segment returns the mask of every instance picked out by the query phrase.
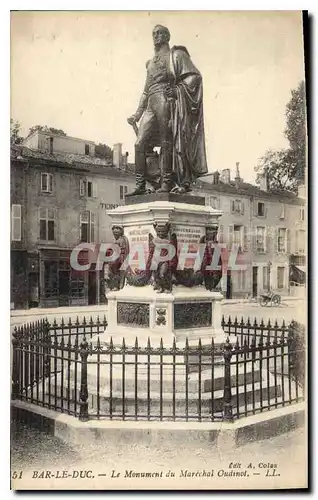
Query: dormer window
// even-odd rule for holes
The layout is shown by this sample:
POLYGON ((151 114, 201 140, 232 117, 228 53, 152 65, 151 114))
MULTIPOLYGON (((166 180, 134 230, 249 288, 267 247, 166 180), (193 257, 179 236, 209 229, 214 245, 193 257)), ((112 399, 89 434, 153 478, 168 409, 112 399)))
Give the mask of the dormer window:
POLYGON ((242 201, 237 199, 236 200, 232 200, 231 205, 231 212, 233 213, 240 214, 244 214, 244 205, 242 201))

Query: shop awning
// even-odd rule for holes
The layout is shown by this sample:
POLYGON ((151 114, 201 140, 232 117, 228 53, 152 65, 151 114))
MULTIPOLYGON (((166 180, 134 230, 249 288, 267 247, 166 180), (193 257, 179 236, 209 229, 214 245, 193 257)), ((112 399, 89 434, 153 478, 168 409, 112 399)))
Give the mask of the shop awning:
POLYGON ((291 266, 290 275, 290 281, 292 281, 299 284, 305 284, 306 282, 306 266, 299 266, 293 265, 291 266))

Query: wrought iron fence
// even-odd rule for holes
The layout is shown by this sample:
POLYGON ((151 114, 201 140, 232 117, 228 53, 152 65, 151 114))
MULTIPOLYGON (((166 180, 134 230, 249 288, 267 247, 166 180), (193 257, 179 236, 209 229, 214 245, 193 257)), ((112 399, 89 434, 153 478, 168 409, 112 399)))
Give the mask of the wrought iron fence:
POLYGON ((232 420, 301 401, 304 396, 305 351, 304 338, 300 341, 300 325, 293 322, 289 327, 253 322, 222 320, 222 325, 228 336, 223 345, 215 344, 213 338, 209 345, 203 345, 201 341, 194 346, 187 341, 182 347, 174 341, 171 347, 163 346, 162 338, 158 346, 151 345, 150 338, 146 346, 139 345, 137 340, 131 343, 124 339, 120 343, 110 337, 108 342, 101 342, 98 335, 106 329, 108 323, 104 320, 72 321, 51 324, 46 320, 37 321, 14 329, 13 336, 12 398, 26 401, 78 417, 82 420, 95 419, 201 421, 232 420))

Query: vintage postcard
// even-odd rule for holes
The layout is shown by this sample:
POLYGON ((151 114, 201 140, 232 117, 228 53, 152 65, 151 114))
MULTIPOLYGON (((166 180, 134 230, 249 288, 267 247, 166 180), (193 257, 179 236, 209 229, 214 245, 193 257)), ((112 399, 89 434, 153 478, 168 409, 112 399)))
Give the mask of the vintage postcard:
POLYGON ((182 490, 303 489, 308 487, 307 392, 307 121, 304 35, 307 14, 298 11, 11 11, 11 382, 11 489, 16 490, 182 490))

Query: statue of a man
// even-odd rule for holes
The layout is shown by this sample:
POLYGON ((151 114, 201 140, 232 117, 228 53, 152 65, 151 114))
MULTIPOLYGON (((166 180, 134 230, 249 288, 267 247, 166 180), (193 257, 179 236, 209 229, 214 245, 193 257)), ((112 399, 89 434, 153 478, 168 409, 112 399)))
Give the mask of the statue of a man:
POLYGON ((161 184, 157 192, 176 192, 183 193, 191 190, 191 183, 198 177, 207 172, 204 133, 202 76, 192 62, 186 48, 182 46, 169 47, 170 33, 166 27, 158 25, 152 31, 155 54, 153 58, 146 63, 147 75, 144 90, 136 113, 128 118, 128 123, 136 127, 136 123, 141 119, 135 145, 136 189, 132 194, 144 194, 146 186, 147 174, 146 154, 149 142, 160 148, 161 184))

